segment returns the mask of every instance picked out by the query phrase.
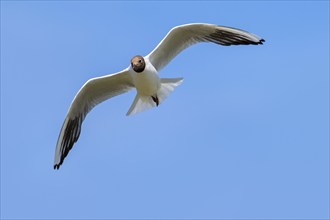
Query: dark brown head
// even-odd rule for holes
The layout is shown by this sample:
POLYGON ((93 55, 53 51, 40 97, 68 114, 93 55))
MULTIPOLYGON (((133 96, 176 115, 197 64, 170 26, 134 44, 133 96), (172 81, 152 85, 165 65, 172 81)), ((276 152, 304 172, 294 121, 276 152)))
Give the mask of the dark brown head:
POLYGON ((145 68, 145 61, 143 57, 139 55, 135 56, 131 59, 131 65, 134 71, 138 73, 143 72, 145 68))

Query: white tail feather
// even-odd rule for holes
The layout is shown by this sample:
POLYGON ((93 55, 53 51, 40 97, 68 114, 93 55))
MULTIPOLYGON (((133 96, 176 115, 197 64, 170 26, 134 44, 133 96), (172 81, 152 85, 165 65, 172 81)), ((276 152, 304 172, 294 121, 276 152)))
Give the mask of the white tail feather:
POLYGON ((143 96, 138 93, 137 93, 132 105, 131 106, 126 115, 128 116, 131 115, 138 113, 151 108, 155 106, 157 106, 156 105, 152 99, 151 97, 147 96, 143 96))
MULTIPOLYGON (((138 93, 137 94, 131 106, 126 115, 128 116, 131 115, 141 112, 156 106, 156 104, 153 100, 151 96, 143 96, 138 93)), ((157 96, 159 100, 159 103, 162 103, 166 98, 174 89, 176 87, 182 83, 183 79, 184 78, 162 78, 161 81, 161 86, 157 92, 157 96)))
POLYGON ((165 100, 170 93, 178 86, 182 83, 183 79, 184 78, 162 78, 161 81, 161 86, 158 92, 157 93, 158 98, 160 103, 165 100))

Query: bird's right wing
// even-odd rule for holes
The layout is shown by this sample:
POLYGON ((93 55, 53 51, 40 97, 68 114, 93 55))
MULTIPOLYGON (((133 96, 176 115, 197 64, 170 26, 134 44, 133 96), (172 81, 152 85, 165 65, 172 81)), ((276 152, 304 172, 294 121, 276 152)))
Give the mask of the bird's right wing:
POLYGON ((210 42, 225 46, 236 45, 246 45, 251 44, 255 45, 260 44, 265 40, 253 34, 246 31, 234 28, 203 23, 196 23, 194 24, 188 24, 175 27, 169 31, 167 35, 163 39, 151 53, 147 55, 147 57, 156 69, 159 71, 165 66, 178 54, 183 50, 188 47, 194 44, 201 42, 210 42))
POLYGON ((57 142, 54 161, 54 169, 58 169, 69 152, 79 137, 82 123, 86 116, 88 112, 92 110, 93 107, 102 102, 110 98, 128 91, 134 87, 131 77, 129 74, 128 69, 123 70, 123 71, 113 74, 91 79, 86 82, 79 91, 76 95, 70 107, 65 120, 61 129, 59 137, 57 142))

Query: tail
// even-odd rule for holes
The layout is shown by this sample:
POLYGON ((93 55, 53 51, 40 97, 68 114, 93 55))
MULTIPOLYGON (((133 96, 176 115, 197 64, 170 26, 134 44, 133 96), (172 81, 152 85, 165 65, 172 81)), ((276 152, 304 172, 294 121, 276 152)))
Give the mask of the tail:
MULTIPOLYGON (((136 113, 141 112, 156 106, 156 104, 151 96, 143 96, 138 93, 137 94, 131 106, 126 115, 128 116, 136 113)), ((161 81, 161 86, 157 92, 156 96, 158 97, 159 103, 162 103, 166 98, 174 89, 176 87, 182 83, 183 79, 184 78, 162 78, 161 81)))

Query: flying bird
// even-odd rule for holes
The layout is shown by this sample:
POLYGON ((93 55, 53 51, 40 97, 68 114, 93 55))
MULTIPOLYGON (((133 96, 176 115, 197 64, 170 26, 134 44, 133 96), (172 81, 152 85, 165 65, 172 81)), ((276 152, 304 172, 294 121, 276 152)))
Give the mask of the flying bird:
POLYGON ((210 42, 224 46, 237 45, 254 45, 263 44, 264 39, 243 30, 229 27, 203 23, 194 23, 173 27, 155 49, 146 56, 136 55, 130 61, 130 66, 119 72, 104 76, 90 79, 80 89, 73 100, 67 114, 61 129, 55 150, 54 169, 59 169, 65 158, 79 137, 81 130, 82 123, 89 112, 98 104, 106 100, 129 91, 135 88, 137 93, 133 102, 126 115, 131 115, 151 108, 157 106, 162 103, 165 99, 176 87, 182 83, 183 78, 160 78, 159 73, 171 60, 183 50, 194 44, 202 42, 210 42))

